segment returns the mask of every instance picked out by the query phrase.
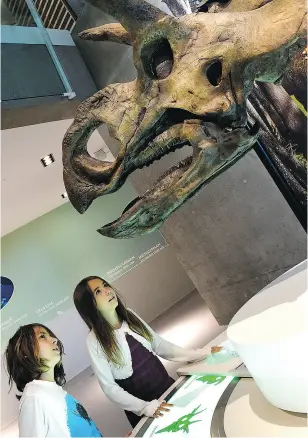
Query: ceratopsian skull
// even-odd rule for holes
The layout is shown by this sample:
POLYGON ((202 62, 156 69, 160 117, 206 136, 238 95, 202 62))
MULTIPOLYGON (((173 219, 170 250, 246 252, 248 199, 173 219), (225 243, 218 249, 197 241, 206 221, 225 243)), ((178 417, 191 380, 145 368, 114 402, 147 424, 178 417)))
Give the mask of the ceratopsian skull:
POLYGON ((117 191, 132 172, 185 145, 190 145, 193 151, 192 156, 179 163, 162 176, 151 189, 126 208, 119 219, 99 230, 102 235, 117 238, 124 238, 151 232, 159 228, 170 215, 204 186, 245 154, 255 144, 257 129, 247 127, 246 100, 252 88, 254 80, 273 82, 279 81, 288 64, 292 51, 292 45, 304 34, 306 9, 304 0, 258 0, 208 1, 207 12, 201 12, 176 18, 169 16, 142 0, 89 0, 92 4, 118 19, 123 26, 119 24, 107 25, 84 32, 82 37, 94 40, 109 40, 132 45, 137 73, 137 79, 131 83, 109 85, 79 106, 75 120, 64 138, 63 147, 64 181, 69 198, 74 207, 81 213, 85 212, 95 198, 117 191), (102 123, 106 123, 112 136, 120 141, 121 149, 114 163, 102 162, 91 157, 86 150, 87 142, 92 133, 102 123))

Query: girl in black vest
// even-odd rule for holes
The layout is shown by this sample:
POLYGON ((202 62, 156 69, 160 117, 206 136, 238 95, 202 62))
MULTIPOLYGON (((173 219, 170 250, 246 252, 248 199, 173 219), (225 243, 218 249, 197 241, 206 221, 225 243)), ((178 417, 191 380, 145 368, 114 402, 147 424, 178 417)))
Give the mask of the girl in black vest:
POLYGON ((202 360, 212 353, 220 351, 220 347, 214 347, 210 349, 191 350, 183 349, 164 340, 147 325, 135 312, 126 308, 113 287, 102 278, 95 276, 84 278, 77 286, 74 293, 74 302, 77 310, 90 330, 86 343, 93 369, 106 396, 124 410, 133 428, 137 425, 142 416, 155 417, 161 416, 170 409, 171 405, 167 403, 157 401, 162 395, 174 382, 157 356, 173 361, 182 362, 192 362, 202 360))

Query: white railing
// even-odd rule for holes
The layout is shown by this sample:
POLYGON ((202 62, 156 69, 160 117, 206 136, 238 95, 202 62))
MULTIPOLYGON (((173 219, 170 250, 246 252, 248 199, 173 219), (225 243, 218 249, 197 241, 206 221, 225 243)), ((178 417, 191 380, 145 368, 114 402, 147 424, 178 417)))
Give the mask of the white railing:
MULTIPOLYGON (((60 29, 67 30, 71 32, 76 22, 76 17, 67 4, 65 0, 31 0, 45 28, 50 29, 60 29)), ((13 15, 16 25, 23 26, 36 26, 28 7, 26 0, 2 0, 13 15)))

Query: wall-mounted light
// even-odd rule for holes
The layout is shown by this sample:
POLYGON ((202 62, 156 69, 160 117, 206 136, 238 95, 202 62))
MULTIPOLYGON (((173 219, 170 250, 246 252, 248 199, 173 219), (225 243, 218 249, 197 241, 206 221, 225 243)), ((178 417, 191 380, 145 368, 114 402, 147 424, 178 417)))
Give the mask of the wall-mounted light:
POLYGON ((55 159, 53 155, 54 154, 50 154, 46 156, 40 160, 43 166, 46 167, 53 163, 54 161, 55 163, 55 159))
POLYGON ((61 194, 61 196, 63 199, 68 198, 67 192, 65 192, 61 194))

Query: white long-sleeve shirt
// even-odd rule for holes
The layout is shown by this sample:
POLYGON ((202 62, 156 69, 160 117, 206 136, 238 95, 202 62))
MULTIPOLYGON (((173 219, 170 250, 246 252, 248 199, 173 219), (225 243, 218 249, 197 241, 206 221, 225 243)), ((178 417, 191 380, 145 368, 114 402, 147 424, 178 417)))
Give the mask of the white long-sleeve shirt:
POLYGON ((92 330, 89 334, 86 342, 93 370, 97 377, 101 388, 109 399, 125 410, 131 411, 137 415, 153 416, 160 403, 157 399, 149 402, 137 398, 120 387, 115 381, 128 378, 133 375, 132 360, 130 350, 126 338, 126 333, 130 334, 146 348, 155 355, 171 361, 184 362, 191 362, 203 359, 210 353, 210 348, 194 350, 183 349, 163 339, 156 333, 137 315, 136 315, 149 330, 153 338, 151 343, 141 336, 132 331, 124 320, 120 329, 115 330, 115 336, 122 355, 123 365, 119 366, 108 360, 104 351, 92 330))
POLYGON ((70 395, 60 386, 54 382, 35 380, 27 384, 24 390, 20 401, 18 422, 19 430, 19 437, 30 437, 34 438, 51 437, 57 438, 78 437, 101 437, 101 434, 81 404, 70 395))

